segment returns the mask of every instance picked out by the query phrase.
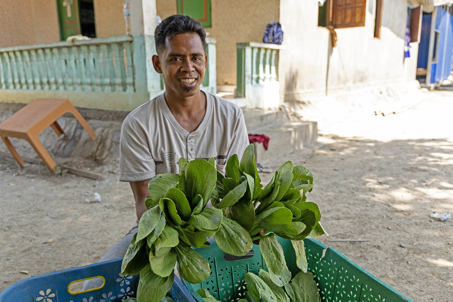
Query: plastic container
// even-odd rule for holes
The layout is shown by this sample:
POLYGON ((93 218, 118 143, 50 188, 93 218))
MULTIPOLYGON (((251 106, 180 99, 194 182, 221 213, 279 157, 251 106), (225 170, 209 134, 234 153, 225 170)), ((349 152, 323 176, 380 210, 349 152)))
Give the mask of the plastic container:
MULTIPOLYGON (((116 302, 135 295, 139 276, 120 276, 122 258, 108 261, 28 278, 13 285, 0 294, 0 302, 116 302), (97 278, 103 282, 101 286, 88 291, 80 291, 85 280, 97 278)), ((385 301, 390 302, 411 301, 358 266, 332 248, 327 248, 316 240, 306 239, 305 244, 309 270, 315 275, 321 295, 322 301, 385 301)), ((211 276, 201 284, 191 284, 176 277, 170 294, 176 302, 185 302, 204 301, 195 291, 200 288, 206 288, 218 299, 222 301, 236 301, 244 295, 246 289, 243 283, 243 276, 249 271, 257 273, 264 265, 258 245, 254 245, 254 254, 251 258, 229 261, 225 260, 225 254, 212 242, 211 247, 196 250, 208 260, 211 266, 211 276)), ((290 240, 278 238, 285 252, 285 256, 288 266, 294 275, 298 270, 295 263, 295 257, 290 240)))
MULTIPOLYGON (((412 301, 373 276, 355 264, 332 248, 326 248, 323 244, 311 239, 305 239, 305 245, 309 269, 315 276, 321 296, 322 301, 364 301, 389 302, 412 301)), ((208 260, 211 266, 211 276, 201 284, 192 284, 182 281, 194 298, 185 296, 185 300, 175 300, 179 301, 204 301, 196 292, 199 288, 207 288, 212 295, 221 301, 236 301, 243 297, 246 289, 242 279, 247 272, 257 273, 264 265, 258 245, 254 245, 254 256, 250 258, 232 261, 226 261, 223 252, 213 243, 210 247, 196 250, 208 260)), ((280 238, 278 239, 285 253, 287 264, 293 275, 298 271, 294 252, 290 241, 280 238)))
MULTIPOLYGON (((0 302, 116 302, 124 300, 128 297, 135 297, 138 280, 138 276, 120 276, 122 258, 65 270, 28 278, 18 282, 8 288, 0 294, 0 302), (100 284, 96 288, 89 290, 83 290, 83 286, 86 281, 91 279, 99 280, 100 284)), ((186 297, 190 295, 186 288, 181 284, 179 279, 175 278, 175 282, 171 291, 177 301, 187 301, 186 297)))

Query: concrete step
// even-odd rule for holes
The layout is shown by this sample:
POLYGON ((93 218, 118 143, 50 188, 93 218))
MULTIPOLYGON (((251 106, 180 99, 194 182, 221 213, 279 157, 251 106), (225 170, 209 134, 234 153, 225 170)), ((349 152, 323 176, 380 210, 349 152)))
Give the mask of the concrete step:
POLYGON ((289 159, 285 159, 285 155, 294 152, 300 152, 301 160, 303 157, 307 157, 315 150, 318 135, 317 122, 311 121, 289 121, 280 126, 266 129, 266 130, 263 134, 269 136, 270 140, 268 150, 265 150, 262 144, 256 144, 257 156, 257 162, 265 166, 273 162, 274 163, 279 161, 275 159, 280 159, 281 165, 289 159))
POLYGON ((276 158, 281 158, 282 165, 286 160, 284 155, 295 151, 299 151, 302 157, 307 157, 313 152, 316 145, 318 133, 317 122, 313 121, 305 121, 290 115, 282 110, 266 110, 252 109, 244 108, 244 115, 247 128, 249 134, 266 134, 270 139, 268 151, 264 149, 263 144, 256 143, 257 158, 257 162, 265 166, 272 162, 276 163, 276 158))
POLYGON ((266 129, 275 128, 280 126, 286 122, 290 121, 290 117, 286 115, 283 111, 277 110, 272 110, 252 109, 247 108, 243 109, 246 125, 249 133, 256 133, 265 131, 266 129))

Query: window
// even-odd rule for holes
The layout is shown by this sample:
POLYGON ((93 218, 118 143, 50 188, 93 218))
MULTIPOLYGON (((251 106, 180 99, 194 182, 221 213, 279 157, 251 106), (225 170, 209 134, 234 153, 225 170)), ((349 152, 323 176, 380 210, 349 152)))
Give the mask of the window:
POLYGON ((365 25, 366 5, 366 0, 327 0, 319 7, 318 16, 318 26, 332 26, 336 28, 360 27, 365 25))

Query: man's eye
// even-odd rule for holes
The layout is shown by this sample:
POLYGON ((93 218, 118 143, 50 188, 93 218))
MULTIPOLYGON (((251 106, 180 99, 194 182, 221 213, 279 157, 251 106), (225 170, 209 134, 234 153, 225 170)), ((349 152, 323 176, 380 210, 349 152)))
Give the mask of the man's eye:
POLYGON ((172 62, 180 62, 183 60, 179 57, 171 57, 170 60, 172 62))
POLYGON ((193 57, 193 60, 196 61, 201 61, 202 59, 202 57, 200 56, 197 56, 193 57))

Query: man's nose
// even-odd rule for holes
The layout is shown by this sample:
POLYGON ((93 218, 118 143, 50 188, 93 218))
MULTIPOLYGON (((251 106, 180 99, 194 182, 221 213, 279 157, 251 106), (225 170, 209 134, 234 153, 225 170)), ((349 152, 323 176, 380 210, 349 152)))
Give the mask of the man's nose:
POLYGON ((185 57, 183 61, 183 63, 181 69, 184 71, 190 72, 194 70, 194 66, 192 60, 191 61, 190 57, 185 57))

